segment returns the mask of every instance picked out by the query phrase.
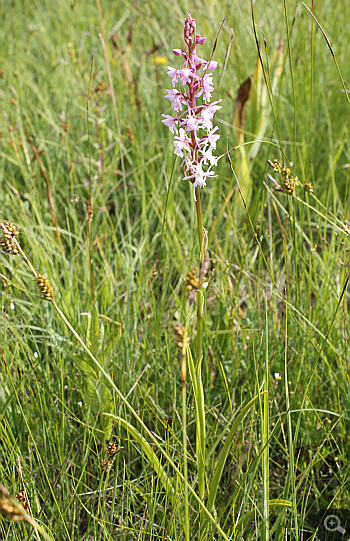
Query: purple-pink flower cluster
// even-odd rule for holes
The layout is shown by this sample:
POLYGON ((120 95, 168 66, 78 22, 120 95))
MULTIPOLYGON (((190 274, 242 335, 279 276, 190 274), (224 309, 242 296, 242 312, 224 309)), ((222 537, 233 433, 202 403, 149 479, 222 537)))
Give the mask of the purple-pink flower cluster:
POLYGON ((189 15, 185 21, 184 38, 189 50, 173 49, 176 56, 183 56, 185 60, 183 69, 176 69, 168 66, 168 74, 172 80, 173 89, 168 89, 165 98, 170 100, 172 106, 177 115, 176 117, 163 114, 164 119, 162 121, 171 131, 174 135, 174 153, 179 157, 184 158, 185 180, 190 180, 193 184, 195 201, 196 197, 195 190, 206 185, 206 178, 215 176, 211 168, 217 165, 218 157, 213 156, 213 152, 216 148, 216 143, 220 136, 217 132, 218 127, 213 128, 212 120, 215 112, 221 108, 218 104, 221 100, 210 103, 212 93, 214 89, 213 84, 213 77, 210 71, 215 69, 218 63, 214 61, 206 61, 198 57, 196 51, 197 45, 205 44, 206 38, 195 33, 196 27, 195 20, 189 15), (202 96, 201 104, 196 102, 202 96))

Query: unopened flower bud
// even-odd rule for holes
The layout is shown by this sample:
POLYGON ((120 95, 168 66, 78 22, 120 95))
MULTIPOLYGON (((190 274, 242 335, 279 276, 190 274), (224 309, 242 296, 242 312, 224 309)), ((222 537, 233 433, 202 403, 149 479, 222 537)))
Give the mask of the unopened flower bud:
POLYGON ((186 44, 188 45, 192 42, 192 37, 196 30, 196 26, 195 19, 193 19, 190 15, 188 16, 187 16, 185 20, 184 33, 184 39, 186 44))

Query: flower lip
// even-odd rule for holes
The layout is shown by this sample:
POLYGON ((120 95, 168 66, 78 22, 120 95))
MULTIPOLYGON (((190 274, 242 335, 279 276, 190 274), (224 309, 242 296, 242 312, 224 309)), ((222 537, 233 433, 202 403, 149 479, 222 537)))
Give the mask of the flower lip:
POLYGON ((167 89, 165 90, 169 93, 165 97, 165 98, 170 100, 172 106, 175 111, 181 111, 182 109, 182 104, 183 98, 180 92, 176 89, 167 89))
POLYGON ((190 152, 190 141, 187 136, 186 133, 185 129, 181 128, 180 127, 179 134, 179 135, 174 137, 174 141, 173 143, 175 148, 174 153, 180 157, 183 157, 183 150, 185 149, 190 152))
POLYGON ((173 134, 176 134, 178 131, 176 124, 177 124, 178 120, 173 118, 171 115, 162 114, 161 116, 165 118, 161 121, 161 122, 165 124, 170 130, 173 134))
POLYGON ((206 69, 211 70, 213 70, 217 68, 218 64, 218 63, 219 62, 211 60, 213 61, 210 61, 206 67, 206 69))

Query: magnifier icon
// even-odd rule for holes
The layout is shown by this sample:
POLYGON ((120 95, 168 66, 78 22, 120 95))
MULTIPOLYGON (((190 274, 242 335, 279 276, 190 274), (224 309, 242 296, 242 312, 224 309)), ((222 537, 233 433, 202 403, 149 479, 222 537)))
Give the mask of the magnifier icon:
POLYGON ((346 531, 341 525, 340 521, 338 517, 334 515, 330 515, 325 518, 324 522, 324 526, 327 531, 332 532, 333 532, 337 531, 343 535, 347 532, 346 531))

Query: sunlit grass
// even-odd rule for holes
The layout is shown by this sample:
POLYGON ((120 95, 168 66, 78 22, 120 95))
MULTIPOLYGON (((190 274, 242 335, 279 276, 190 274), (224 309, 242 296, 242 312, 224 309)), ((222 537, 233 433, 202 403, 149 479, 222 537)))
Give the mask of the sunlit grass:
MULTIPOLYGON (((208 57, 223 16, 228 16, 214 55, 222 67, 232 26, 235 34, 218 98, 223 99, 217 122, 221 132, 218 155, 235 146, 238 137, 232 126, 234 102, 239 86, 254 73, 257 57, 250 2, 228 5, 222 1, 195 4, 119 1, 102 3, 103 31, 95 3, 15 3, 3 10, 0 93, 3 113, 0 118, 0 221, 12 221, 22 230, 21 245, 38 271, 51 279, 56 302, 75 330, 86 338, 88 313, 97 314, 98 327, 105 326, 100 362, 175 465, 182 467, 183 449, 180 360, 174 329, 176 323, 189 321, 195 349, 195 305, 189 309, 185 274, 198 264, 198 237, 191 185, 182 180, 178 161, 174 163, 172 137, 160 122, 161 113, 170 113, 164 90, 169 84, 165 65, 173 65, 172 48, 182 45, 183 22, 188 10, 196 17, 199 33, 208 36, 205 53, 208 57), (115 101, 114 109, 100 33, 105 33, 115 101), (93 211, 88 213, 90 193, 93 211)), ((272 113, 258 153, 251 167, 252 195, 248 214, 235 221, 238 187, 226 158, 219 161, 218 174, 202 192, 203 224, 208 233, 209 268, 203 331, 203 374, 207 430, 207 483, 209 488, 216 462, 239 408, 263 390, 268 374, 268 413, 263 395, 239 426, 221 478, 215 506, 215 518, 228 536, 247 539, 284 539, 291 530, 291 539, 308 539, 305 531, 315 531, 318 508, 349 506, 349 295, 346 289, 349 270, 349 187, 348 106, 334 62, 321 33, 302 4, 287 4, 292 70, 290 69, 284 4, 255 3, 254 10, 257 34, 266 71, 278 44, 283 41, 283 70, 273 97, 278 129, 272 113), (280 180, 265 160, 293 161, 292 170, 300 179, 295 198, 274 190, 267 173, 280 180), (269 524, 263 522, 267 489, 270 502, 269 524), (291 501, 291 507, 274 506, 271 500, 291 501), (313 193, 304 192, 305 181, 313 185, 313 193)), ((48 302, 41 299, 32 275, 20 257, 0 253, 1 292, 0 361, 0 480, 13 496, 25 489, 32 514, 55 539, 183 539, 184 488, 176 475, 172 478, 177 497, 172 500, 138 442, 121 425, 108 423, 91 391, 91 380, 75 355, 83 355, 79 345, 48 302), (121 447, 110 472, 102 471, 109 440, 121 447)), ((349 80, 349 5, 316 5, 315 14, 329 38, 345 81, 349 80)), ((187 443, 189 480, 196 491, 194 400, 190 385, 187 390, 187 443)), ((3 539, 27 538, 30 526, 0 522, 3 539)), ((108 412, 136 424, 111 387, 108 412)), ((198 504, 190 497, 191 539, 198 535, 198 504)), ((244 141, 254 141, 249 129, 252 112, 247 102, 244 141)), ((209 527, 208 539, 218 539, 215 527, 209 527)), ((230 153, 234 169, 238 163, 238 152, 230 153)), ((169 463, 162 459, 162 468, 174 475, 169 463)))

